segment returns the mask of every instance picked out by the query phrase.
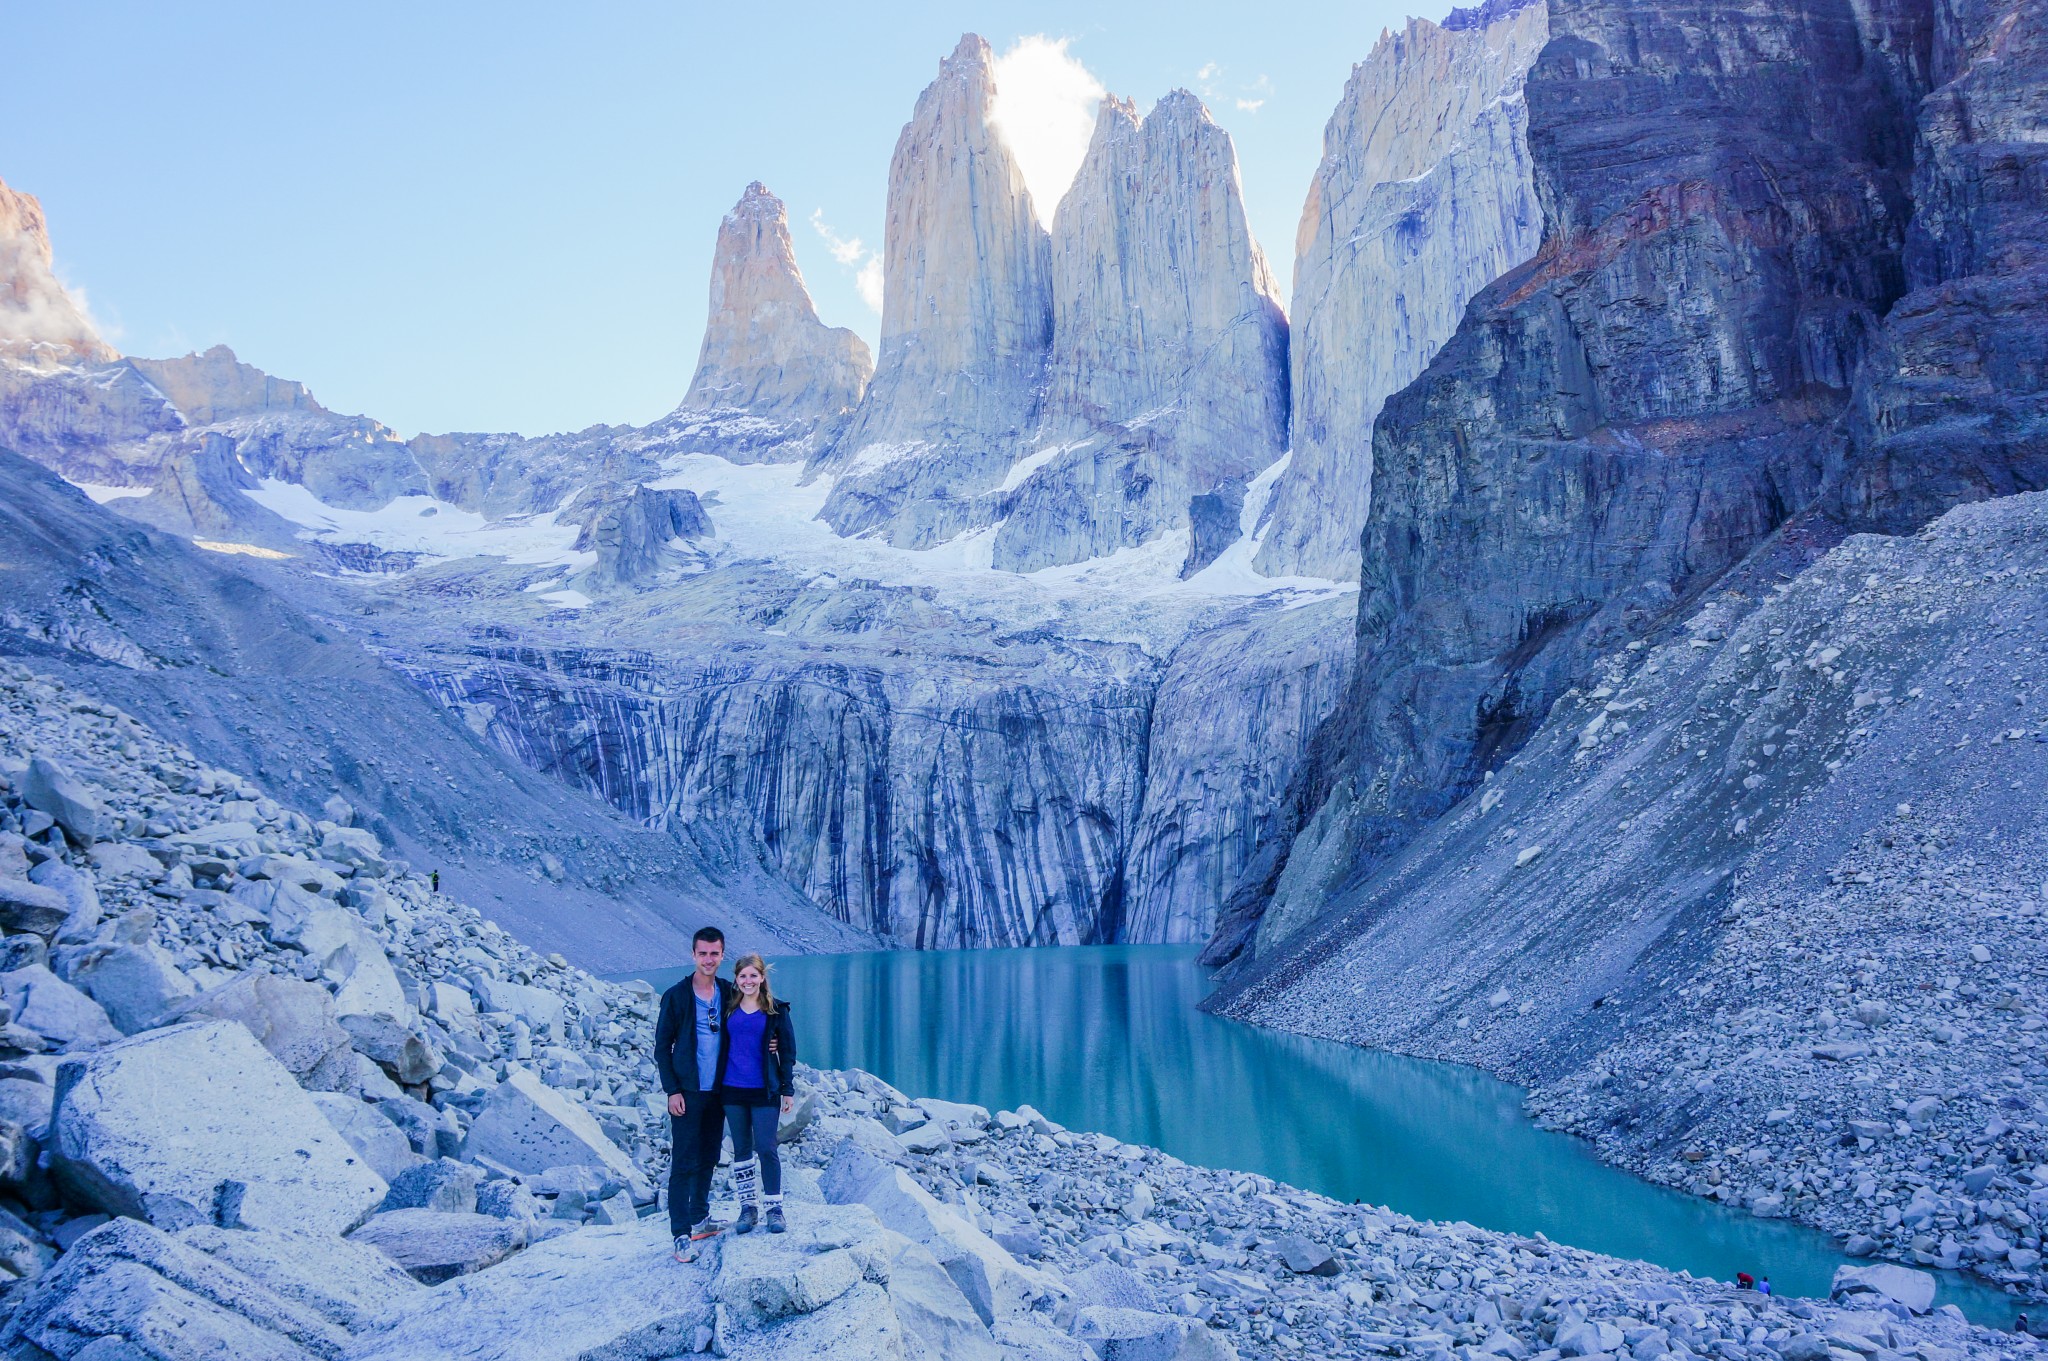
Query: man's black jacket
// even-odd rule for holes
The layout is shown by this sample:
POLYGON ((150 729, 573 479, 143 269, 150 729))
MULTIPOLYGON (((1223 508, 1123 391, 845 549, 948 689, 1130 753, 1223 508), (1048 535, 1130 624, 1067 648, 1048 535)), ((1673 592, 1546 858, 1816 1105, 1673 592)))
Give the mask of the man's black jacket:
MULTIPOLYGON (((693 989, 694 972, 663 993, 655 1035, 655 1063, 665 1092, 671 1095, 702 1091, 696 1063, 694 1009, 696 1002, 693 989)), ((734 1003, 736 986, 721 976, 717 980, 720 1027, 720 1070, 723 1066, 725 1050, 724 1016, 734 1003)))

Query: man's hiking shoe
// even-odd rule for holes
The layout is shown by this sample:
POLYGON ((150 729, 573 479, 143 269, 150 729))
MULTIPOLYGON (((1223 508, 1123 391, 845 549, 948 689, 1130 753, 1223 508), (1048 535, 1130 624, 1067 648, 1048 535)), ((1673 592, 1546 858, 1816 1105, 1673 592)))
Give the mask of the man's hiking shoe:
POLYGON ((758 1224, 758 1208, 752 1204, 743 1205, 734 1227, 736 1233, 743 1234, 752 1232, 758 1224))
POLYGON ((698 1259, 699 1249, 690 1235, 682 1235, 674 1238, 674 1260, 683 1264, 693 1263, 698 1259))
POLYGON ((766 1211, 765 1220, 765 1228, 772 1234, 786 1233, 787 1225, 783 1209, 779 1206, 773 1206, 766 1211))
POLYGON ((706 1217, 691 1228, 689 1235, 690 1240, 701 1240, 711 1238, 722 1232, 725 1226, 721 1222, 710 1216, 706 1217))

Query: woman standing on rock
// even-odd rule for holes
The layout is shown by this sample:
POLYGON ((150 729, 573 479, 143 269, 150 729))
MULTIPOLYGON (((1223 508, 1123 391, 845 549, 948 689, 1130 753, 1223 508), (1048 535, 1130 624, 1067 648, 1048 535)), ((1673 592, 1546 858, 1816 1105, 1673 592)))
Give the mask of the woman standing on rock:
POLYGON ((735 1231, 750 1233, 762 1219, 759 1199, 765 1190, 765 1226, 771 1234, 785 1232, 778 1140, 779 1117, 793 1109, 796 1046, 787 1003, 775 1000, 768 982, 769 965, 758 953, 740 958, 734 976, 736 987, 728 1002, 718 1069, 718 1087, 734 1149, 733 1181, 741 1208, 735 1231))

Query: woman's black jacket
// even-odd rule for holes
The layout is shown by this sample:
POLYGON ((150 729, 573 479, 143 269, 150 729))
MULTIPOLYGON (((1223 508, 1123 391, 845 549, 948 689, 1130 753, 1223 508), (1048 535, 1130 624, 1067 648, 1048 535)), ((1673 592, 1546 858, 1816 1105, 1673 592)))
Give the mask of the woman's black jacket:
MULTIPOLYGON (((769 1014, 762 1035, 761 1070, 767 1078, 771 1095, 790 1097, 795 1095, 796 1042, 787 1002, 777 998, 775 1011, 769 1014)), ((731 1022, 736 1012, 728 1011, 721 1029, 717 1079, 719 1085, 724 1085, 733 1034, 731 1022)))
MULTIPOLYGON (((655 1037, 655 1064, 665 1092, 671 1095, 703 1090, 699 1081, 696 1062, 693 975, 688 975, 662 995, 655 1037)), ((718 1072, 722 1072, 725 1039, 723 1019, 736 996, 736 985, 721 976, 717 980, 721 1046, 718 1072)))

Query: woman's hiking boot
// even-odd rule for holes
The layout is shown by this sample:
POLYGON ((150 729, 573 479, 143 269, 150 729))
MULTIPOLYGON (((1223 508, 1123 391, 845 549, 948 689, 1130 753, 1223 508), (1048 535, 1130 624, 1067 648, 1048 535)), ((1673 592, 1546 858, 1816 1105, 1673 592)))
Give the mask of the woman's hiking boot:
POLYGON ((758 1224, 758 1207, 752 1203, 748 1203, 741 1208, 739 1216, 734 1226, 735 1232, 739 1234, 744 1234, 752 1232, 758 1224))
POLYGON ((765 1229, 772 1234, 780 1234, 786 1232, 787 1225, 783 1209, 779 1204, 768 1208, 765 1217, 765 1229))

